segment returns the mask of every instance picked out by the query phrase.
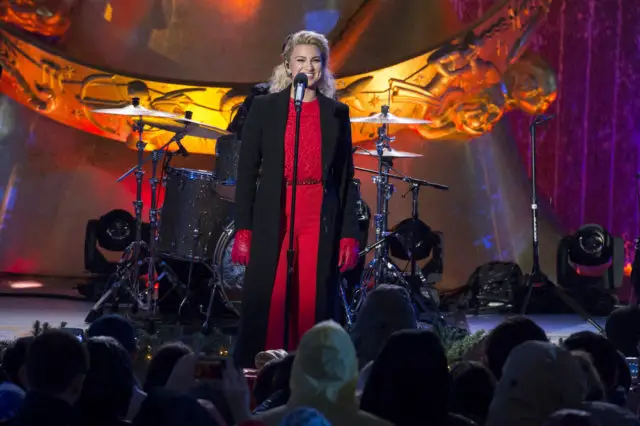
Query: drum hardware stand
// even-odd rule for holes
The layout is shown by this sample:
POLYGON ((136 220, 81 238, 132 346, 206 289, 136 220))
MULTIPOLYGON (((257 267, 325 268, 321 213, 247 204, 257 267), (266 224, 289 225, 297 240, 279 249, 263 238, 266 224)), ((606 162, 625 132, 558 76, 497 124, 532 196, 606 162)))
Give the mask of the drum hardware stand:
MULTIPOLYGON (((346 280, 343 279, 341 284, 339 287, 341 301, 345 317, 345 321, 348 329, 350 329, 353 324, 353 319, 354 313, 359 309, 360 305, 364 298, 364 293, 361 298, 357 298, 358 302, 356 302, 355 307, 351 302, 350 304, 344 287, 347 287, 346 280)), ((358 255, 360 257, 364 257, 373 250, 388 242, 392 238, 396 236, 399 232, 395 231, 389 233, 380 240, 373 243, 361 250, 358 255)), ((359 291, 363 292, 365 291, 362 287, 359 291)))
MULTIPOLYGON (((158 221, 157 188, 159 181, 157 177, 157 167, 162 155, 173 155, 167 152, 167 148, 173 143, 177 144, 182 155, 186 156, 189 154, 180 142, 186 135, 186 131, 175 133, 173 137, 165 144, 151 153, 146 159, 142 159, 142 155, 139 150, 139 165, 127 172, 117 180, 119 182, 128 176, 132 170, 136 170, 136 177, 139 173, 139 169, 143 175, 142 166, 151 160, 151 176, 149 180, 151 189, 149 216, 150 226, 149 257, 136 263, 138 268, 142 263, 146 262, 148 267, 147 273, 146 310, 150 310, 154 316, 157 312, 157 285, 161 278, 157 276, 156 263, 158 260, 156 250, 158 235, 158 221)), ((160 266, 163 271, 161 275, 166 276, 172 284, 172 289, 177 288, 175 283, 179 281, 175 272, 168 267, 165 262, 161 262, 160 266)), ((137 282, 139 275, 139 268, 134 271, 134 278, 137 282)), ((141 196, 139 196, 139 208, 141 214, 142 206, 141 196)), ((189 110, 186 115, 189 120, 192 114, 189 110)), ((141 218, 136 225, 141 227, 141 218)), ((141 141, 141 130, 138 130, 140 135, 141 141)), ((141 151, 144 152, 144 144, 141 151)), ((140 128, 144 125, 139 123, 140 128)))
MULTIPOLYGON (((186 291, 180 304, 178 310, 178 315, 180 316, 185 305, 190 302, 191 294, 191 284, 193 269, 195 263, 200 263, 204 265, 211 273, 211 277, 215 276, 213 268, 208 265, 204 259, 196 258, 198 259, 189 259, 189 268, 186 286, 182 285, 185 287, 186 291)), ((202 222, 202 218, 206 213, 202 211, 198 217, 198 222, 196 227, 192 231, 193 242, 193 246, 192 253, 196 252, 198 242, 198 238, 201 234, 202 222)))
POLYGON ((201 313, 205 315, 205 319, 201 327, 201 333, 207 336, 211 332, 213 312, 213 305, 216 295, 220 295, 220 296, 225 307, 239 316, 240 315, 222 290, 222 282, 223 278, 222 271, 222 265, 218 266, 220 270, 217 274, 210 265, 203 263, 212 274, 211 278, 209 279, 210 295, 206 311, 201 313))
MULTIPOLYGON (((390 279, 406 288, 412 296, 413 300, 421 311, 426 313, 434 309, 426 304, 423 294, 418 294, 395 263, 390 259, 388 243, 390 235, 388 228, 389 201, 395 189, 394 185, 390 183, 390 178, 395 178, 416 186, 423 185, 447 190, 447 186, 411 178, 400 173, 394 169, 392 160, 384 157, 384 149, 391 149, 390 144, 396 138, 388 136, 388 124, 384 123, 378 129, 378 137, 376 143, 378 166, 377 171, 367 169, 357 168, 374 174, 372 180, 377 187, 377 206, 374 221, 376 229, 376 242, 364 250, 365 254, 371 250, 371 246, 375 246, 376 251, 373 259, 366 268, 359 288, 354 296, 351 313, 357 312, 366 297, 367 289, 367 284, 373 273, 373 287, 390 279), (391 173, 393 171, 398 174, 391 173)), ((382 108, 382 115, 389 115, 389 106, 385 104, 382 108)), ((418 191, 416 188, 414 203, 415 214, 417 215, 417 195, 418 191)), ((437 314, 438 322, 444 321, 438 310, 437 314)), ((416 276, 413 272, 411 277, 416 276)), ((348 321, 352 320, 350 315, 348 321)), ((415 261, 412 267, 415 268, 415 261)))
POLYGON ((525 276, 524 285, 526 292, 520 308, 520 314, 525 315, 528 307, 534 285, 540 285, 552 288, 556 296, 602 334, 604 334, 604 329, 597 323, 592 318, 578 302, 567 294, 562 287, 550 280, 546 274, 541 270, 540 261, 538 232, 539 210, 536 185, 536 127, 554 118, 552 115, 540 115, 535 117, 530 126, 531 160, 531 202, 533 263, 531 273, 525 276))
MULTIPOLYGON (((164 152, 169 145, 176 142, 180 148, 185 150, 180 141, 187 133, 178 131, 163 147, 153 151, 145 160, 144 151, 147 144, 143 141, 144 121, 140 116, 133 124, 133 131, 138 134, 137 149, 137 164, 116 180, 120 182, 134 172, 136 177, 136 199, 133 203, 136 223, 135 240, 126 248, 115 272, 117 279, 94 305, 86 317, 85 322, 89 323, 98 318, 102 309, 103 304, 112 296, 116 298, 120 288, 124 287, 133 300, 132 313, 136 314, 140 308, 144 310, 151 310, 155 314, 157 308, 156 293, 156 285, 158 280, 155 276, 155 270, 158 214, 156 197, 158 180, 156 177, 157 173, 157 165, 160 159, 160 153, 164 152), (142 189, 144 172, 143 167, 150 159, 152 161, 151 190, 150 220, 151 236, 149 244, 142 239, 142 189), (140 291, 139 281, 140 277, 140 268, 145 261, 148 265, 148 278, 146 291, 140 291), (141 261, 141 255, 144 249, 149 250, 149 257, 141 261)), ((139 98, 133 98, 133 106, 139 106, 139 98)), ((166 270, 162 272, 170 276, 174 271, 167 273, 166 270)))
MULTIPOLYGON (((415 226, 419 219, 418 206, 418 199, 420 187, 420 184, 416 182, 412 182, 409 189, 400 197, 405 198, 410 191, 412 195, 412 227, 413 227, 411 235, 411 247, 409 255, 410 259, 410 278, 413 280, 419 279, 418 277, 417 262, 415 256, 415 252, 417 248, 417 245, 415 233, 415 226)), ((421 271, 419 275, 422 275, 421 271)))
MULTIPOLYGON (((135 214, 136 225, 135 230, 135 239, 125 250, 123 256, 119 262, 116 273, 117 279, 96 303, 89 312, 85 320, 88 323, 99 317, 102 306, 109 297, 113 296, 117 298, 118 292, 121 286, 127 281, 124 274, 132 267, 134 268, 133 279, 125 288, 133 300, 132 311, 135 313, 140 308, 146 309, 148 305, 145 304, 140 296, 139 285, 139 275, 140 265, 139 259, 143 248, 147 248, 147 244, 142 239, 142 185, 144 172, 142 168, 143 164, 144 149, 146 144, 142 139, 144 124, 141 116, 133 122, 133 131, 138 134, 138 140, 136 144, 138 163, 116 182, 120 182, 124 177, 128 176, 131 172, 135 171, 136 181, 136 199, 133 203, 135 214), (126 260, 131 257, 130 261, 126 260)), ((135 97, 131 101, 134 107, 140 106, 139 98, 135 97)))

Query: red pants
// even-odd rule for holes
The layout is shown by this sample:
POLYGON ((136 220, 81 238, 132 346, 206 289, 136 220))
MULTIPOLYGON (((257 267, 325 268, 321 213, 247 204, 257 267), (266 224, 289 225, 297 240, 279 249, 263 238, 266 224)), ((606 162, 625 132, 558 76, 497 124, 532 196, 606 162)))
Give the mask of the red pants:
POLYGON ((320 220, 323 195, 323 188, 321 184, 312 185, 298 185, 296 195, 294 241, 295 256, 294 263, 294 277, 290 294, 289 333, 289 348, 284 348, 284 321, 287 266, 287 255, 290 228, 291 202, 291 187, 287 185, 284 232, 272 294, 265 349, 281 349, 292 350, 296 348, 303 334, 315 324, 315 309, 317 277, 317 266, 320 231, 320 220))

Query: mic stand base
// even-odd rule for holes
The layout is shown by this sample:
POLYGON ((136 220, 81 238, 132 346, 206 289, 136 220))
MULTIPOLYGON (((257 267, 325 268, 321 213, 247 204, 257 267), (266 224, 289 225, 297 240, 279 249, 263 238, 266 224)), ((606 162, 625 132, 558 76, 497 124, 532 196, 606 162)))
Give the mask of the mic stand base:
POLYGON ((584 308, 572 297, 566 292, 564 288, 550 280, 545 274, 541 272, 526 274, 524 278, 524 287, 526 292, 521 305, 518 310, 521 315, 526 315, 532 292, 534 287, 545 287, 550 289, 556 297, 588 323, 596 329, 599 333, 604 334, 604 328, 598 324, 584 308))

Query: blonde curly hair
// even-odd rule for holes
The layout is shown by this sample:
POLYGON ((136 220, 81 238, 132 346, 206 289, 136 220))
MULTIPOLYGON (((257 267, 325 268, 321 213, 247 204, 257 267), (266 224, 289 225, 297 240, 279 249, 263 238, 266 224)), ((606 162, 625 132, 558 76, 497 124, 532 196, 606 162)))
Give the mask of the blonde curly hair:
POLYGON ((336 85, 334 76, 328 67, 328 63, 330 52, 329 43, 325 36, 319 33, 305 30, 293 34, 287 37, 282 53, 283 62, 275 67, 269 82, 270 87, 269 91, 273 93, 282 91, 292 84, 293 78, 287 70, 286 65, 290 61, 294 47, 300 45, 312 45, 318 47, 321 53, 322 69, 322 74, 317 86, 319 92, 330 98, 335 98, 336 90, 336 85))

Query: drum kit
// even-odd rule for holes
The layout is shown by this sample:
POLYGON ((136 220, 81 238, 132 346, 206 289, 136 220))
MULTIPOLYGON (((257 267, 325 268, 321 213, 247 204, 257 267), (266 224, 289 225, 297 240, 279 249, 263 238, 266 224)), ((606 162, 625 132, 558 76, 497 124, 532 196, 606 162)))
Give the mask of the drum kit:
POLYGON ((234 233, 231 218, 233 203, 232 192, 227 188, 235 184, 235 173, 239 156, 239 143, 226 141, 224 137, 231 134, 227 131, 193 120, 191 111, 183 116, 149 109, 139 104, 139 98, 134 98, 132 104, 126 107, 94 110, 95 114, 111 115, 131 118, 133 131, 137 134, 137 163, 118 179, 118 183, 133 173, 136 178, 136 198, 133 204, 135 212, 135 240, 125 249, 109 286, 87 315, 86 322, 91 322, 100 316, 105 303, 112 299, 116 307, 124 293, 132 302, 132 311, 142 310, 155 313, 159 303, 159 283, 165 279, 171 284, 171 288, 184 296, 180 305, 180 311, 191 297, 191 276, 195 264, 203 265, 210 273, 209 285, 211 294, 206 312, 201 312, 206 318, 203 328, 209 329, 214 298, 220 297, 225 306, 231 311, 235 310, 221 285, 237 286, 238 282, 232 279, 236 274, 230 274, 230 278, 223 280, 220 268, 225 252, 229 252, 232 244, 228 235, 234 233), (174 155, 189 156, 188 152, 181 142, 186 135, 217 140, 216 157, 226 159, 213 172, 173 167, 169 164, 174 155), (143 204, 142 198, 144 167, 151 160, 151 173, 149 180, 151 192, 149 211, 150 236, 146 242, 142 236, 143 220, 142 216, 143 204), (144 130, 149 128, 159 129, 174 133, 173 137, 163 146, 154 150, 145 158, 144 130), (170 260, 189 263, 189 277, 186 283, 175 272, 168 262, 170 260), (158 185, 161 181, 165 191, 164 204, 158 209, 158 185), (223 246, 227 250, 222 250, 213 243, 218 235, 223 246), (162 180, 158 179, 158 165, 162 159, 162 180), (175 144, 177 149, 169 149, 175 144))
MULTIPOLYGON (((115 307, 123 296, 132 302, 133 313, 140 309, 155 314, 160 301, 159 282, 170 282, 170 290, 182 296, 179 311, 193 300, 191 285, 192 266, 201 264, 208 272, 208 301, 199 305, 200 314, 204 316, 202 332, 211 330, 215 300, 238 316, 238 296, 242 288, 245 268, 230 262, 235 233, 232 215, 234 186, 236 182, 240 143, 230 132, 194 120, 190 111, 183 116, 146 108, 134 97, 132 104, 123 108, 97 109, 92 113, 125 117, 132 121, 132 128, 136 135, 137 163, 119 178, 118 183, 133 173, 136 179, 135 218, 135 239, 125 250, 107 289, 88 314, 86 321, 91 322, 100 316, 106 303, 113 300, 115 307), (212 171, 171 167, 170 163, 174 155, 190 155, 181 142, 186 135, 216 140, 216 162, 212 171), (146 242, 143 238, 142 198, 144 166, 151 161, 149 182, 151 193, 149 209, 150 236, 146 242), (149 128, 161 129, 175 134, 166 144, 154 150, 145 158, 146 145, 142 135, 149 128), (170 267, 169 260, 189 264, 189 272, 186 282, 170 267), (159 182, 165 190, 163 205, 158 207, 159 182), (160 179, 157 171, 161 162, 160 179)), ((362 172, 370 173, 377 188, 376 207, 373 217, 375 228, 375 241, 361 250, 362 261, 369 252, 375 252, 356 282, 345 283, 339 287, 346 327, 351 327, 369 291, 379 284, 395 284, 407 288, 419 313, 431 314, 431 322, 440 320, 436 290, 423 288, 432 285, 417 266, 418 261, 426 259, 434 249, 436 234, 419 218, 418 195, 423 186, 447 191, 447 186, 407 176, 393 168, 395 159, 412 159, 423 155, 391 148, 394 138, 388 135, 389 125, 407 125, 426 124, 427 120, 399 117, 390 113, 388 106, 383 106, 379 114, 351 119, 352 123, 379 124, 375 149, 354 148, 354 154, 377 159, 377 170, 355 167, 362 172), (412 198, 412 215, 391 229, 388 225, 389 202, 395 191, 393 180, 407 184, 412 198), (410 262, 409 273, 404 273, 391 257, 410 262)), ((370 215, 368 207, 360 197, 357 208, 359 221, 369 223, 370 215)), ((359 188, 359 181, 355 178, 353 184, 359 188)))
POLYGON ((393 167, 394 160, 419 158, 421 154, 396 150, 390 146, 396 138, 389 136, 389 125, 411 125, 428 124, 429 120, 399 117, 390 113, 388 105, 383 105, 380 113, 371 116, 351 118, 351 123, 362 123, 379 124, 377 132, 376 149, 355 148, 354 154, 373 157, 377 160, 378 166, 377 171, 356 166, 355 169, 372 174, 372 182, 377 186, 376 211, 374 215, 375 241, 361 251, 361 257, 375 249, 372 260, 366 266, 358 284, 348 297, 348 288, 343 284, 340 288, 346 326, 351 327, 369 291, 380 284, 392 284, 399 285, 407 289, 418 312, 418 318, 426 322, 443 324, 444 319, 439 312, 437 293, 434 288, 424 288, 433 285, 417 267, 417 262, 428 257, 437 245, 433 242, 437 237, 419 217, 419 192, 421 187, 429 187, 441 190, 448 190, 448 186, 404 175, 393 167), (389 202, 395 191, 395 186, 391 183, 392 179, 408 184, 412 198, 412 212, 411 217, 400 222, 394 229, 390 230, 388 225, 389 211, 389 202), (391 255, 399 259, 409 261, 409 274, 404 273, 392 259, 391 255))

